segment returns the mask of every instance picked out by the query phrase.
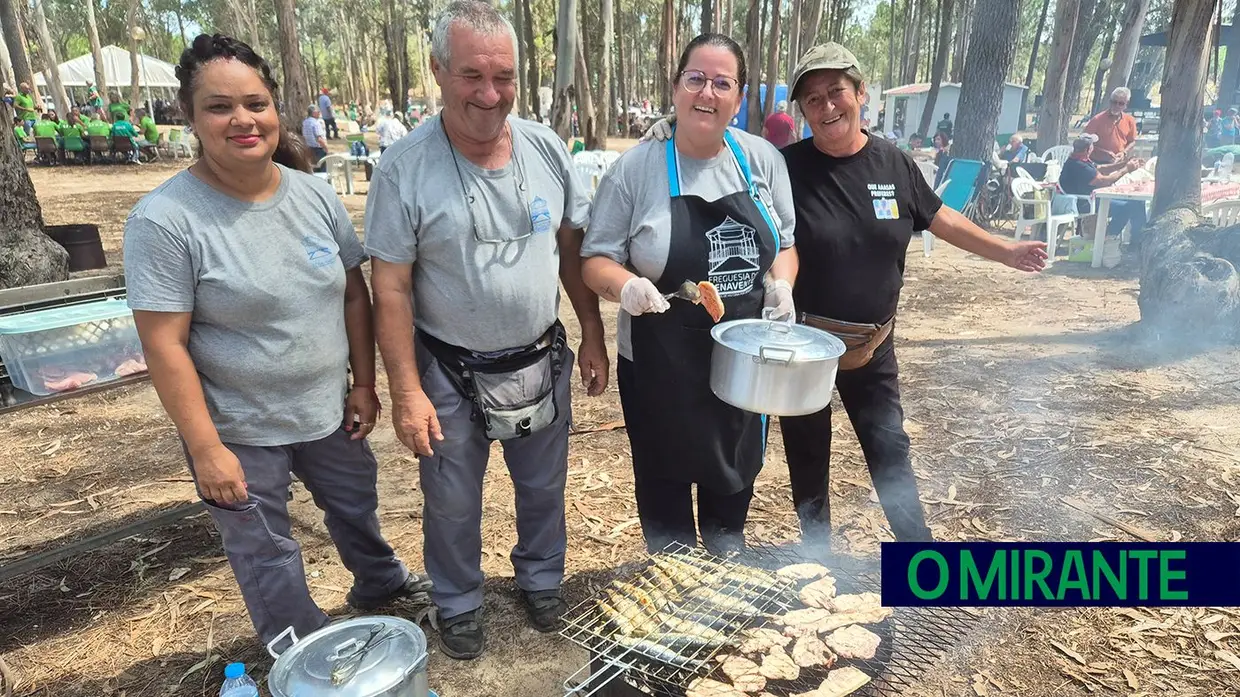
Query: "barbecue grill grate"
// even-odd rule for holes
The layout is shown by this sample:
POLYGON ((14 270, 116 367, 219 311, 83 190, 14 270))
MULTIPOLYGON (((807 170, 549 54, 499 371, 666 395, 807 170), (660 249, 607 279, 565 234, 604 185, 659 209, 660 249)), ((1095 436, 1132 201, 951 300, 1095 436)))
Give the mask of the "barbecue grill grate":
MULTIPOLYGON (((616 607, 617 599, 606 594, 586 600, 567 613, 562 635, 597 655, 621 665, 628 672, 654 684, 687 685, 697 677, 709 673, 716 665, 712 660, 724 644, 733 642, 745 628, 759 621, 761 615, 783 612, 792 606, 796 594, 788 595, 790 584, 760 582, 753 578, 746 579, 746 571, 737 561, 720 558, 698 549, 674 542, 653 558, 656 567, 666 559, 681 559, 721 573, 721 577, 681 594, 679 602, 673 601, 678 617, 690 619, 698 628, 682 631, 664 626, 658 627, 649 638, 669 642, 675 637, 696 640, 675 651, 676 662, 667 661, 668 654, 652 644, 632 641, 618 630, 609 612, 613 608, 630 619, 633 613, 625 613, 625 607, 616 607), (749 603, 752 611, 731 613, 719 607, 719 603, 749 603), (732 626, 723 626, 722 619, 732 620, 732 626), (599 602, 608 604, 608 611, 599 602), (717 627, 707 627, 712 621, 717 627)), ((625 582, 643 587, 655 586, 666 594, 671 581, 649 567, 629 576, 625 582)))
MULTIPOLYGON (((841 659, 831 669, 852 665, 871 677, 871 682, 853 694, 860 696, 883 697, 902 695, 968 631, 976 618, 961 608, 896 608, 892 616, 878 624, 864 625, 883 639, 875 657, 869 660, 841 659)), ((599 616, 590 614, 593 599, 573 609, 563 635, 588 649, 594 659, 587 667, 601 668, 579 686, 569 689, 580 695, 653 695, 659 697, 682 697, 691 681, 704 674, 728 683, 713 658, 722 650, 717 648, 697 658, 702 662, 693 670, 679 669, 625 648, 616 642, 614 635, 594 628, 599 616), (600 691, 600 686, 610 681, 627 683, 609 691, 600 691)), ((760 546, 747 549, 723 564, 738 564, 770 570, 805 561, 816 561, 828 567, 840 593, 881 592, 877 566, 851 557, 810 558, 793 547, 760 546)), ((780 697, 814 691, 829 672, 826 668, 803 669, 799 678, 792 681, 769 681, 765 691, 780 697)), ((718 560, 700 551, 682 547, 675 552, 718 560)), ((773 602, 769 614, 781 613, 790 604, 773 602)), ((758 627, 770 623, 763 616, 745 624, 758 627)))

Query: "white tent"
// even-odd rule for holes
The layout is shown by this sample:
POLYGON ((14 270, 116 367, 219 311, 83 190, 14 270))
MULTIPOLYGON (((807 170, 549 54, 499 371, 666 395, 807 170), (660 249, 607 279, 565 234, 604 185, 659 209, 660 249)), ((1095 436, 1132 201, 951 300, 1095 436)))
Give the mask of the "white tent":
MULTIPOLYGON (((109 89, 127 93, 131 81, 130 51, 113 45, 102 47, 103 70, 109 89)), ((142 88, 177 88, 180 84, 175 75, 175 65, 143 54, 139 54, 139 80, 142 88)), ((58 66, 62 82, 66 88, 77 87, 85 87, 88 82, 94 82, 94 62, 92 54, 88 53, 63 63, 58 66)), ((41 72, 36 75, 36 82, 40 88, 46 86, 46 80, 41 72)))

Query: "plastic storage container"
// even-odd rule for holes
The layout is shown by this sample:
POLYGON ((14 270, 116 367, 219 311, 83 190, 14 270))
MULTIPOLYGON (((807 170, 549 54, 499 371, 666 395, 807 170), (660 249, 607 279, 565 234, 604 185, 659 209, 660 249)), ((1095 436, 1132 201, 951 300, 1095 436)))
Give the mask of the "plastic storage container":
POLYGON ((219 697, 259 697, 258 685, 246 673, 244 663, 229 663, 225 669, 225 680, 219 693, 219 697))
POLYGON ((109 381, 146 371, 145 361, 131 312, 122 298, 105 300, 0 317, 0 355, 16 388, 43 396, 109 381))

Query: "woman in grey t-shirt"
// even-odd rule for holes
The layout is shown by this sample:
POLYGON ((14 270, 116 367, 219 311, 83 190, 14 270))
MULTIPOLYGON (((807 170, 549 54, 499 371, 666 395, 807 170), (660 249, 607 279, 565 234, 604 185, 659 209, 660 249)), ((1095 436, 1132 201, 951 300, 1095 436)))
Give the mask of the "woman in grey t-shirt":
POLYGON ((794 215, 787 170, 778 151, 765 140, 727 127, 739 108, 746 75, 743 53, 734 41, 717 33, 696 37, 681 55, 673 98, 679 119, 672 140, 641 143, 621 157, 599 184, 582 250, 586 284, 602 296, 620 303, 618 384, 633 457, 638 512, 649 551, 658 551, 673 541, 694 546, 699 526, 706 547, 721 551, 741 544, 754 481, 761 467, 766 434, 766 418, 731 407, 714 396, 709 386, 712 317, 700 306, 663 298, 686 281, 712 283, 723 300, 723 320, 757 318, 768 307, 777 318, 793 318, 791 286, 798 267, 793 241, 794 215), (698 517, 694 524, 692 485, 698 485, 698 517))
POLYGON ((154 386, 183 441, 197 489, 217 527, 260 640, 269 642, 290 626, 302 637, 328 621, 309 595, 299 545, 291 536, 286 493, 295 472, 325 512, 325 524, 355 582, 346 600, 357 609, 372 610, 395 598, 425 592, 428 584, 406 570, 381 535, 377 515, 377 462, 365 441, 379 414, 370 305, 361 265, 366 259, 346 211, 330 186, 310 175, 304 149, 281 126, 275 103, 276 86, 269 65, 244 44, 228 37, 199 35, 181 57, 179 98, 202 147, 199 160, 151 192, 136 205, 126 223, 124 252, 128 294, 154 386))

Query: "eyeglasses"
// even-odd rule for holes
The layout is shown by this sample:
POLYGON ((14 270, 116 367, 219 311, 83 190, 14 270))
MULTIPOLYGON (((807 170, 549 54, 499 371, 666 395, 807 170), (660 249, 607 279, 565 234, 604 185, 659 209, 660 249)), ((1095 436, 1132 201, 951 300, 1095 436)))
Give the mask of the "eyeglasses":
POLYGON ((680 83, 688 92, 695 93, 701 92, 709 82, 716 94, 728 94, 739 87, 739 82, 735 78, 720 75, 709 79, 703 72, 695 70, 681 72, 680 83))
POLYGON ((534 221, 530 214, 529 205, 525 195, 526 185, 516 151, 516 135, 512 134, 512 148, 511 159, 516 197, 524 212, 524 218, 529 222, 529 228, 522 234, 499 234, 485 237, 480 231, 474 208, 476 197, 464 178, 455 149, 444 130, 444 134, 451 154, 466 203, 466 208, 469 214, 473 234, 477 242, 496 245, 522 240, 533 236, 535 232, 534 221))

